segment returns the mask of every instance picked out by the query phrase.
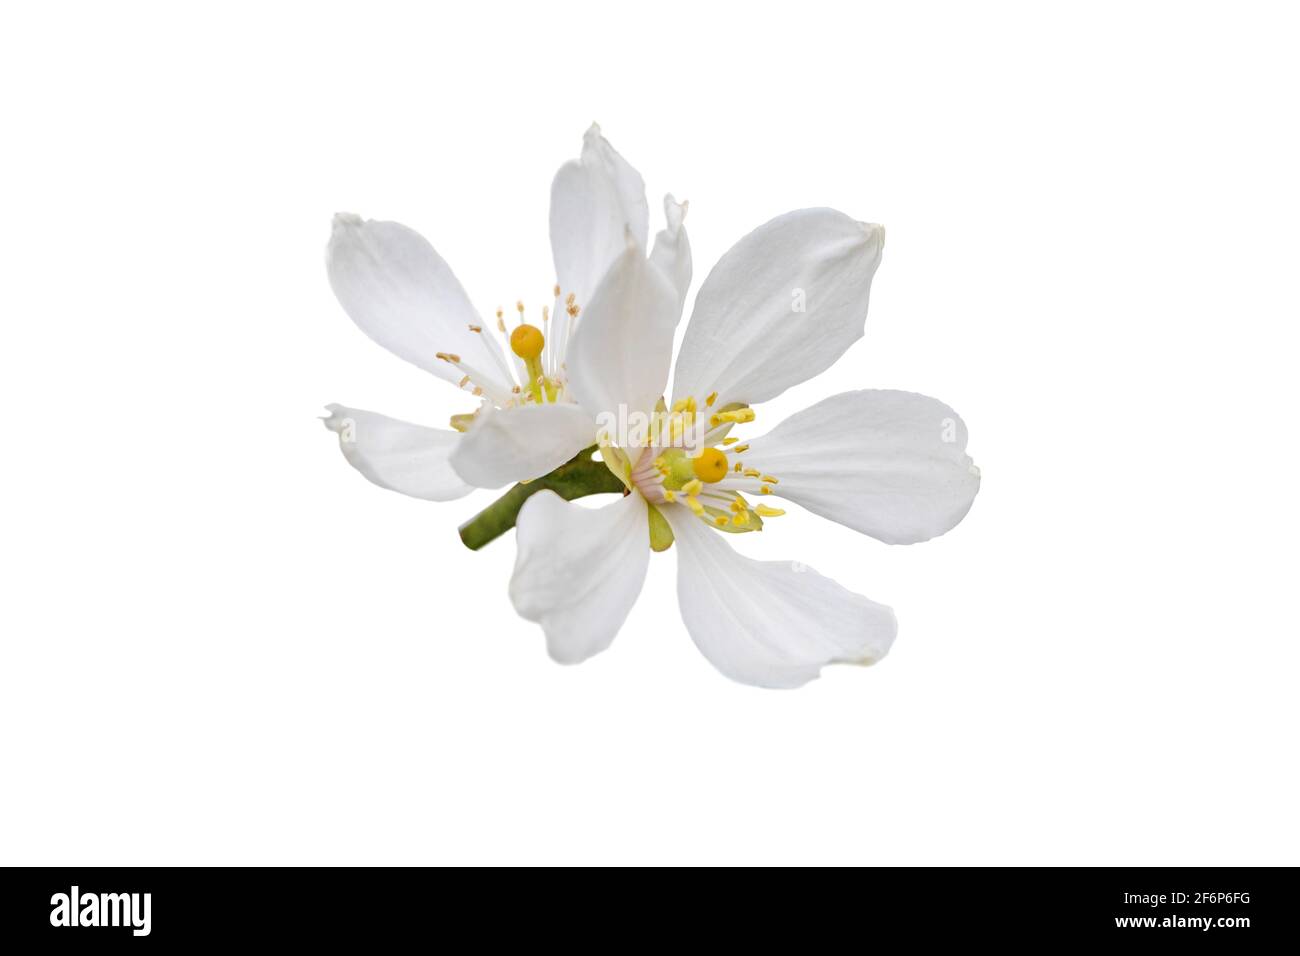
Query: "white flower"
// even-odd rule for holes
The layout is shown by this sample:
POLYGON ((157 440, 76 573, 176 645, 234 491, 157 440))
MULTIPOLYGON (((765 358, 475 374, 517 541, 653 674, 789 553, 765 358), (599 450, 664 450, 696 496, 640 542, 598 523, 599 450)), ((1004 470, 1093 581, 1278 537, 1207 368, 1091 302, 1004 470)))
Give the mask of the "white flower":
MULTIPOLYGON (((431 316, 473 317, 463 293, 434 251, 403 227, 344 220, 331 248, 331 279, 349 314, 382 344, 438 374, 447 374, 427 353, 458 332, 454 368, 489 400, 465 436, 397 423, 369 413, 336 409, 330 423, 338 431, 347 415, 359 430, 343 451, 372 482, 435 500, 462 494, 464 486, 543 475, 594 441, 626 494, 600 509, 580 507, 545 489, 530 495, 517 516, 518 555, 509 594, 520 615, 541 624, 553 659, 576 663, 608 647, 641 591, 651 550, 678 547, 678 591, 683 619, 697 646, 721 672, 739 681, 766 687, 794 687, 816 677, 825 663, 873 663, 887 654, 896 633, 894 613, 795 562, 754 560, 735 553, 722 534, 754 532, 785 511, 768 503, 779 497, 887 543, 913 543, 941 534, 962 520, 978 491, 979 473, 965 452, 966 428, 953 410, 929 397, 899 391, 863 390, 827 398, 755 439, 732 434, 757 418, 752 407, 827 369, 863 332, 871 281, 880 260, 885 231, 828 209, 800 210, 778 217, 741 239, 719 262, 702 285, 676 362, 672 402, 664 402, 673 341, 692 267, 679 206, 667 201, 668 225, 648 257, 641 178, 592 130, 581 161, 562 168, 553 191, 552 238, 562 288, 577 290, 581 319, 519 334, 551 353, 531 403, 494 376, 481 334, 431 316), (614 414, 655 422, 649 429, 610 428, 614 414)), ((535 373, 520 380, 521 392, 539 379, 535 373)))
MULTIPOLYGON (((572 397, 574 382, 566 362, 567 346, 576 321, 607 270, 631 242, 644 249, 648 235, 648 211, 642 178, 592 126, 584 138, 582 156, 560 168, 552 186, 550 225, 557 282, 537 324, 525 324, 525 304, 518 303, 507 326, 504 310, 484 321, 445 262, 422 236, 399 223, 365 220, 348 213, 336 215, 326 258, 330 282, 345 311, 367 335, 400 357, 455 385, 479 401, 478 408, 452 419, 456 432, 413 425, 368 411, 331 404, 325 426, 338 433, 346 459, 376 485, 438 502, 463 496, 475 487, 493 488, 544 475, 593 443, 596 429, 591 417, 572 397)), ((690 251, 682 223, 685 207, 668 196, 665 201, 667 227, 658 235, 646 266, 677 292, 675 327, 690 278, 690 251)))

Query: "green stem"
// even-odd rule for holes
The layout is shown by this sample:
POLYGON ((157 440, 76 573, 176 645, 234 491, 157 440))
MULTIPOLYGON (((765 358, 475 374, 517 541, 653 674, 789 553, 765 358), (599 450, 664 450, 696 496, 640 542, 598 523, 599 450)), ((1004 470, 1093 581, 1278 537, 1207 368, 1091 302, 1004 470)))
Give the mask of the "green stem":
POLYGON ((460 527, 459 532, 463 543, 472 550, 477 550, 514 527, 519 510, 530 496, 541 490, 551 490, 567 501, 588 495, 604 493, 625 493, 626 487, 598 457, 593 461, 596 445, 581 452, 568 462, 546 475, 528 482, 517 484, 504 495, 460 527))

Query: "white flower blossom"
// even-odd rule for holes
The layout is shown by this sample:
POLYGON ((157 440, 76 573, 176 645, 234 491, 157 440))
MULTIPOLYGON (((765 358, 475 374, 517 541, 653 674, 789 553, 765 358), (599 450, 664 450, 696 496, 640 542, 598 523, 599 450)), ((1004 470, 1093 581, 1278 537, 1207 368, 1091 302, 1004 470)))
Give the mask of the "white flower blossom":
POLYGON ((678 546, 678 597, 685 626, 702 652, 724 675, 763 687, 795 687, 817 676, 825 663, 875 663, 887 653, 897 632, 894 613, 796 562, 754 560, 736 553, 723 535, 756 531, 786 512, 770 503, 779 498, 887 543, 910 544, 944 533, 965 517, 979 488, 979 473, 966 453, 966 428, 953 409, 930 397, 901 391, 863 390, 836 395, 792 416, 760 438, 741 435, 758 417, 753 407, 824 371, 863 333, 871 281, 880 262, 885 230, 830 209, 805 209, 779 216, 741 239, 716 265, 699 291, 675 366, 671 401, 666 400, 674 334, 691 276, 690 250, 682 224, 685 205, 666 200, 667 225, 648 255, 643 181, 592 127, 580 159, 561 168, 552 191, 551 236, 559 279, 552 312, 536 325, 522 320, 508 336, 511 349, 491 345, 463 291, 433 248, 404 226, 337 219, 330 254, 330 280, 349 315, 380 344, 483 399, 464 435, 402 423, 367 412, 330 406, 347 460, 376 484, 435 501, 546 474, 594 443, 626 493, 603 508, 583 508, 546 489, 531 495, 517 515, 518 557, 508 592, 520 615, 541 625, 553 659, 574 664, 608 647, 637 600, 652 551, 678 546), (611 428, 618 421, 654 422, 650 428, 611 428))

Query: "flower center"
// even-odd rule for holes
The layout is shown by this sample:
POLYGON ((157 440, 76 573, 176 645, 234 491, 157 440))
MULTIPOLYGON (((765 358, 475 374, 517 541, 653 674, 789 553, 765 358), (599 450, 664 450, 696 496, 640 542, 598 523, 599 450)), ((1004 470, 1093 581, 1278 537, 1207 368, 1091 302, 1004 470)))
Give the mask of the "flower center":
POLYGON ((643 445, 619 448, 603 435, 601 443, 606 463, 653 505, 681 505, 719 530, 741 532, 762 530, 763 518, 781 516, 785 511, 761 504, 753 505, 745 495, 767 496, 779 482, 778 478, 746 463, 742 456, 750 447, 729 434, 734 426, 755 420, 753 409, 741 404, 723 405, 715 411, 716 391, 703 402, 703 413, 693 396, 677 401, 667 413, 661 411, 643 445))
MULTIPOLYGON (((501 337, 488 348, 494 368, 480 369, 465 362, 459 354, 438 351, 436 357, 451 364, 463 373, 459 386, 503 409, 534 402, 539 404, 566 401, 567 368, 564 356, 581 310, 573 292, 562 298, 561 288, 557 285, 553 287, 555 322, 549 305, 541 307, 541 326, 527 321, 525 304, 517 301, 518 324, 509 332, 502 307, 496 311, 496 328, 501 337)), ((466 431, 476 412, 453 416, 451 424, 458 431, 466 431)), ((470 332, 495 338, 480 325, 471 324, 470 332)))

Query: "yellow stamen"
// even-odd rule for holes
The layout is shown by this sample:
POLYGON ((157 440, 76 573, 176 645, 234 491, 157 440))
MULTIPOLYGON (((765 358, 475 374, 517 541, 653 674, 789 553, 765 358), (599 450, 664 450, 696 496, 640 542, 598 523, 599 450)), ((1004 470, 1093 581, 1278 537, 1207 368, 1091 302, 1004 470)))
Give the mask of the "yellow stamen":
POLYGON ((683 485, 681 490, 693 498, 699 494, 703 488, 703 483, 698 477, 687 482, 683 485))
POLYGON ((686 504, 694 514, 699 515, 703 514, 704 510, 704 507, 698 499, 694 497, 690 497, 686 499, 686 504))
POLYGON ((437 358, 452 364, 458 364, 461 360, 460 356, 454 353, 437 352, 435 354, 437 358))
MULTIPOLYGON (((727 446, 734 445, 739 439, 732 436, 728 436, 722 440, 722 445, 727 446)), ((741 450, 734 450, 738 452, 741 450)))
POLYGON ((764 505, 758 505, 754 510, 762 517, 775 517, 785 515, 784 509, 775 508, 764 505))
MULTIPOLYGON (((750 446, 747 444, 736 446, 732 451, 736 454, 743 454, 748 451, 750 446)), ((730 439, 734 441, 736 439, 730 439)))
POLYGON ((773 485, 779 484, 779 480, 775 476, 769 475, 762 475, 761 478, 762 481, 768 484, 773 485))
POLYGON ((714 390, 706 399, 706 407, 712 407, 717 399, 718 393, 714 390))
POLYGON ((771 488, 766 485, 762 485, 759 490, 759 494, 764 495, 771 495, 771 488))
MULTIPOLYGON (((725 515, 718 515, 715 519, 715 523, 720 526, 725 526, 728 522, 728 521, 725 515)), ((735 523, 744 523, 739 521, 735 523)))
POLYGON ((664 500, 669 503, 672 503, 676 501, 676 492, 666 488, 663 492, 664 500))
POLYGON ((755 414, 752 408, 742 408, 729 411, 720 412, 711 416, 710 423, 712 427, 716 427, 720 424, 725 423, 745 423, 752 422, 755 418, 755 414))
POLYGON ((758 469, 748 468, 743 471, 744 476, 748 478, 761 478, 761 473, 758 469))

